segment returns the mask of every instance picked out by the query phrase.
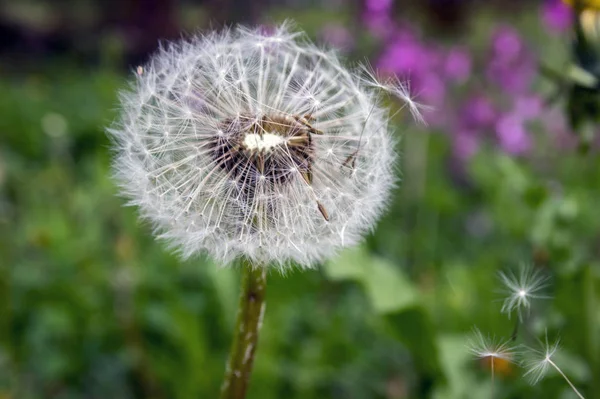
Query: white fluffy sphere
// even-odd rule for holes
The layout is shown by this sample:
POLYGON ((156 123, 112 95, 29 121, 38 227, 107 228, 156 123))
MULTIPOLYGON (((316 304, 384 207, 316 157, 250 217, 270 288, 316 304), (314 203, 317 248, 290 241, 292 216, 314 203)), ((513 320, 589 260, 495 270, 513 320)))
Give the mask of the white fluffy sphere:
POLYGON ((410 101, 403 87, 378 84, 367 70, 349 71, 341 65, 335 53, 321 50, 283 25, 270 34, 243 28, 200 36, 170 44, 155 54, 146 66, 138 68, 135 82, 129 91, 121 93, 121 115, 109 132, 115 145, 114 170, 123 192, 141 211, 142 216, 153 223, 159 236, 165 239, 185 257, 205 251, 224 264, 244 255, 256 264, 282 267, 294 263, 306 268, 325 259, 341 248, 355 244, 374 224, 384 209, 394 182, 394 142, 390 132, 388 111, 379 104, 382 89, 393 92, 406 101, 416 114, 415 104, 410 101))

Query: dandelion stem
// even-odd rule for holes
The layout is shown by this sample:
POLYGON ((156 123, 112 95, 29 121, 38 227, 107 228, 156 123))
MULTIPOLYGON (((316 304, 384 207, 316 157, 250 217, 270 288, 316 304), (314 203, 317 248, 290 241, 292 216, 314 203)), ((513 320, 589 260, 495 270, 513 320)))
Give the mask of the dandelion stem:
POLYGON ((568 378, 556 364, 549 358, 547 358, 548 363, 554 367, 565 380, 580 399, 585 399, 583 396, 576 388, 568 378))
POLYGON ((494 381, 495 383, 494 374, 494 367, 495 357, 492 356, 491 359, 491 394, 490 398, 494 398, 494 381))
POLYGON ((257 267, 245 259, 242 263, 242 281, 237 318, 234 335, 226 370, 225 377, 221 390, 221 399, 241 399, 245 398, 249 383, 260 329, 265 308, 266 268, 262 267, 257 267))

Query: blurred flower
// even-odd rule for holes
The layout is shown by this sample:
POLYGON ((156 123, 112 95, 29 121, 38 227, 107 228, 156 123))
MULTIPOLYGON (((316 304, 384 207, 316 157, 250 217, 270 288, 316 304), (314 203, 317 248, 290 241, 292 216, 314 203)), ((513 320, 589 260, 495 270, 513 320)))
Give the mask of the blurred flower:
POLYGON ((510 315, 515 311, 517 312, 520 320, 523 320, 523 314, 531 309, 531 301, 535 299, 549 299, 550 297, 541 293, 548 285, 549 277, 536 270, 528 266, 523 266, 517 275, 514 271, 508 272, 500 272, 499 277, 503 286, 502 293, 506 295, 500 312, 510 315))
POLYGON ((374 12, 388 12, 391 8, 393 4, 393 0, 366 0, 365 4, 366 8, 367 11, 374 12))
POLYGON ((476 153, 479 148, 479 140, 475 132, 470 131, 464 130, 454 134, 453 147, 454 153, 459 159, 463 160, 467 160, 471 158, 476 153))
POLYGON ((393 0, 366 0, 364 4, 364 10, 362 18, 369 31, 378 37, 385 38, 391 34, 394 28, 394 23, 391 16, 391 11, 393 4, 393 0))
POLYGON ((506 26, 500 26, 493 32, 492 39, 492 52, 486 68, 486 75, 488 80, 496 84, 505 92, 512 95, 522 93, 530 89, 531 84, 536 73, 536 66, 530 54, 526 49, 522 39, 518 33, 514 28, 506 26))
POLYGON ((351 72, 343 67, 334 53, 322 51, 282 25, 268 31, 239 28, 173 43, 162 49, 135 75, 136 81, 131 90, 121 94, 122 111, 119 121, 109 131, 114 141, 115 153, 114 171, 123 192, 165 239, 185 257, 205 251, 225 264, 242 255, 258 264, 284 267, 293 261, 305 268, 331 255, 340 248, 354 244, 370 229, 383 210, 394 182, 394 147, 389 128, 387 110, 378 105, 382 89, 405 100, 414 114, 418 112, 404 86, 395 81, 381 83, 364 71, 351 72))
POLYGON ((503 64, 509 64, 517 60, 523 49, 523 45, 522 40, 518 32, 512 27, 504 25, 496 28, 492 36, 492 48, 494 59, 503 64))
POLYGON ((546 0, 542 7, 542 18, 544 23, 549 30, 560 33, 567 31, 571 26, 573 22, 573 12, 562 0, 546 0))
MULTIPOLYGON (((403 76, 410 81, 411 87, 423 103, 427 104, 431 108, 424 115, 426 122, 434 126, 445 126, 449 114, 443 111, 448 86, 445 77, 439 73, 439 68, 443 66, 444 56, 437 48, 426 45, 418 36, 408 29, 399 29, 394 34, 378 60, 377 65, 378 69, 387 74, 403 76)), ((459 65, 454 65, 450 72, 458 74, 462 73, 459 65)))
POLYGON ((499 119, 496 125, 496 132, 499 144, 504 151, 513 155, 517 155, 525 153, 531 147, 531 141, 527 133, 524 123, 524 119, 518 115, 513 113, 514 114, 506 114, 499 119))
POLYGON ((380 57, 377 64, 379 68, 384 71, 404 75, 417 76, 424 71, 431 71, 433 66, 437 64, 441 57, 437 52, 429 48, 416 37, 412 32, 404 30, 396 33, 380 57))
POLYGON ((445 60, 444 73, 447 78, 455 82, 462 83, 468 78, 471 72, 471 57, 468 51, 463 48, 453 48, 448 53, 445 60))
POLYGON ((354 39, 352 35, 347 28, 342 25, 334 24, 326 24, 321 30, 319 34, 320 39, 324 42, 340 50, 344 51, 348 51, 353 47, 354 43, 354 39))
POLYGON ((393 32, 393 28, 394 24, 390 16, 386 13, 379 13, 365 12, 362 16, 362 20, 372 34, 381 39, 384 39, 390 36, 393 32))
POLYGON ((477 94, 467 99, 463 105, 460 115, 461 115, 461 125, 468 126, 474 128, 485 128, 493 125, 497 117, 497 113, 493 102, 487 97, 481 94, 477 94))
POLYGON ((513 114, 518 116, 524 120, 532 120, 538 118, 541 114, 543 110, 543 99, 539 95, 533 94, 527 94, 516 97, 513 107, 513 114))
MULTIPOLYGON (((538 65, 536 56, 517 29, 509 25, 494 26, 486 43, 487 51, 478 51, 486 57, 482 59, 474 59, 470 48, 464 45, 444 47, 434 41, 424 39, 407 21, 400 21, 387 28, 391 33, 385 39, 385 44, 376 64, 383 73, 401 75, 409 80, 412 88, 422 101, 432 107, 424 115, 425 121, 437 131, 447 133, 452 141, 453 155, 459 159, 466 161, 480 149, 483 143, 492 143, 500 150, 511 155, 525 155, 536 148, 530 130, 535 122, 540 121, 549 136, 557 146, 563 146, 566 130, 563 125, 546 124, 546 118, 551 112, 535 89, 538 65)), ((386 18, 390 15, 389 10, 382 6, 386 18)), ((367 6, 366 9, 380 9, 376 6, 367 6)))
POLYGON ((432 73, 428 74, 424 74, 415 79, 417 88, 419 88, 418 93, 424 103, 435 108, 442 105, 446 97, 447 87, 444 81, 439 75, 432 73))

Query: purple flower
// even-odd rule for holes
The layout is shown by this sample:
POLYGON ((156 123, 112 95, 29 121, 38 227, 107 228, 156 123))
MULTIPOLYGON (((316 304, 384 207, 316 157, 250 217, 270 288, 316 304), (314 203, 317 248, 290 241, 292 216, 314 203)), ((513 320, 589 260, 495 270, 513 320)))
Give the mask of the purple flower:
POLYGON ((496 132, 499 143, 502 149, 508 153, 514 155, 519 155, 528 151, 531 146, 531 140, 527 133, 523 120, 519 115, 513 114, 507 114, 499 119, 496 125, 496 132))
POLYGON ((493 56, 496 61, 503 64, 509 64, 517 60, 524 47, 522 40, 518 32, 514 28, 506 26, 501 26, 494 31, 492 38, 492 44, 493 56))
POLYGON ((438 75, 434 73, 429 73, 420 77, 417 81, 418 90, 416 91, 423 102, 432 106, 436 106, 441 104, 444 102, 446 93, 446 86, 442 78, 438 75))
POLYGON ((461 124, 468 127, 475 128, 487 128, 493 125, 497 117, 497 112, 493 103, 489 98, 483 95, 476 95, 466 100, 466 101, 461 110, 461 124))
POLYGON ((380 39, 386 39, 393 34, 394 28, 394 23, 390 16, 387 12, 373 12, 367 11, 362 15, 362 19, 368 30, 375 36, 380 39))
POLYGON ((378 13, 387 12, 391 9, 393 2, 393 0, 366 0, 365 3, 365 7, 367 11, 372 12, 378 13))
POLYGON ((393 4, 393 0, 365 0, 365 6, 362 19, 371 33, 382 39, 388 38, 393 32, 395 25, 391 16, 391 9, 393 4))
POLYGON ((538 95, 534 94, 528 94, 521 96, 517 97, 513 106, 513 113, 518 116, 525 120, 532 120, 540 116, 543 110, 543 102, 542 98, 538 95))
POLYGON ((453 152, 456 157, 461 160, 466 160, 470 159, 474 155, 475 155, 479 148, 479 138, 474 132, 466 130, 461 130, 456 132, 453 138, 453 152))
POLYGON ((348 50, 352 48, 354 44, 354 40, 352 34, 344 26, 337 24, 328 24, 322 28, 319 35, 322 41, 331 45, 339 49, 348 50))
MULTIPOLYGON (((380 71, 410 79, 411 91, 417 95, 420 102, 431 108, 422 114, 426 121, 439 131, 447 132, 451 137, 454 156, 458 159, 467 160, 477 152, 481 144, 487 141, 495 142, 501 150, 512 155, 523 155, 533 147, 533 138, 528 130, 529 123, 538 120, 543 124, 548 112, 541 96, 531 89, 537 75, 537 57, 517 30, 508 24, 495 27, 487 43, 487 59, 480 60, 484 66, 480 68, 474 61, 473 49, 465 46, 443 47, 436 42, 421 39, 408 24, 400 25, 387 26, 384 49, 376 64, 380 71)), ((391 0, 365 0, 371 13, 391 19, 391 0)), ((558 13, 559 5, 553 4, 558 13)), ((552 132, 548 128, 548 134, 552 136, 552 132)))
POLYGON ((535 69, 533 65, 523 65, 513 69, 509 68, 500 68, 492 66, 488 69, 488 78, 502 88, 505 93, 511 95, 517 95, 528 91, 535 76, 535 69))
POLYGON ((551 31, 559 33, 567 31, 571 26, 573 22, 573 14, 572 9, 560 0, 546 0, 542 7, 542 19, 546 27, 551 31))
POLYGON ((408 32, 401 32, 395 36, 390 46, 385 50, 378 63, 379 69, 401 75, 409 75, 411 76, 420 74, 424 71, 428 71, 439 62, 440 56, 420 42, 414 35, 408 32))
POLYGON ((423 112, 423 116, 426 122, 433 126, 446 126, 454 111, 448 108, 448 104, 446 104, 447 87, 442 77, 432 71, 416 75, 416 74, 410 79, 411 90, 417 97, 418 101, 431 107, 423 112))
POLYGON ((444 67, 444 72, 447 78, 455 82, 462 83, 467 80, 471 72, 472 61, 470 53, 466 49, 460 48, 452 48, 446 56, 444 67))
POLYGON ((525 45, 517 32, 512 28, 504 26, 496 30, 492 37, 492 55, 487 65, 486 72, 487 79, 497 85, 507 93, 512 95, 522 93, 528 91, 533 80, 536 74, 536 66, 532 55, 526 51, 525 45))

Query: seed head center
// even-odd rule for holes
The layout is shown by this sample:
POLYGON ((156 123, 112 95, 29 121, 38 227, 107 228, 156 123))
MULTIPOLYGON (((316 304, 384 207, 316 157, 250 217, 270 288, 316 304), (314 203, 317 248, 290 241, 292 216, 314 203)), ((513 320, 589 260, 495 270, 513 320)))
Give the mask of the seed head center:
POLYGON ((246 149, 250 151, 266 152, 270 152, 277 146, 285 142, 285 139, 281 135, 270 133, 265 133, 261 134, 255 133, 247 133, 243 140, 243 144, 246 149))

